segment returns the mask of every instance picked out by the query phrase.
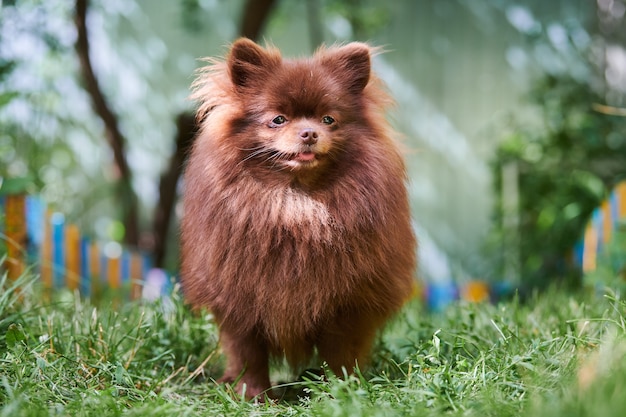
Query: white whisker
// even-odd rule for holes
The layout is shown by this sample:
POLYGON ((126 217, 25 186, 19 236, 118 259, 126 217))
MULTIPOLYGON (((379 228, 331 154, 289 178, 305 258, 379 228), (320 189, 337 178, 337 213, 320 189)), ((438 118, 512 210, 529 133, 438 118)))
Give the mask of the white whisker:
POLYGON ((257 150, 253 152, 252 152, 241 161, 242 162, 244 162, 254 158, 263 154, 267 152, 268 151, 263 148, 261 148, 257 150))
POLYGON ((261 145, 245 148, 238 148, 239 150, 247 153, 244 158, 239 161, 239 165, 241 165, 256 158, 261 158, 262 162, 267 163, 272 168, 280 171, 289 169, 291 168, 280 163, 283 160, 289 159, 291 154, 287 152, 265 147, 266 146, 261 145))
POLYGON ((256 151, 260 149, 264 149, 264 147, 263 145, 259 145, 249 148, 238 148, 238 150, 243 151, 256 151))

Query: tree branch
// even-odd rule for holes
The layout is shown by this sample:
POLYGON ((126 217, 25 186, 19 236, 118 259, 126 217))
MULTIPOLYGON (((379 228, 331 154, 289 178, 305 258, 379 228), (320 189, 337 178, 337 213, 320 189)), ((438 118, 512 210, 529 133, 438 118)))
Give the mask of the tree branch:
POLYGON ((596 111, 600 113, 608 115, 626 117, 626 108, 618 107, 611 106, 598 103, 592 103, 592 108, 596 111))
POLYGON ((76 0, 74 20, 77 34, 75 49, 79 59, 81 72, 84 80, 84 87, 90 96, 94 110, 104 123, 106 137, 113 154, 115 166, 119 184, 118 189, 118 197, 124 209, 125 242, 137 245, 139 240, 138 225, 138 209, 137 197, 132 187, 132 175, 125 154, 125 139, 119 128, 118 118, 110 108, 100 88, 92 64, 89 54, 90 49, 86 21, 88 5, 88 0, 76 0))

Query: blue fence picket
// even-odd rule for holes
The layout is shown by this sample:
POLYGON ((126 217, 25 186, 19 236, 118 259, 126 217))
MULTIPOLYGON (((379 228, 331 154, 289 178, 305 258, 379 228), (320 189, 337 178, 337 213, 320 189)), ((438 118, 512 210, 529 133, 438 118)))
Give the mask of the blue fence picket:
POLYGON ((64 228, 65 224, 64 216, 59 213, 54 213, 50 218, 52 234, 52 253, 53 275, 53 284, 55 288, 61 288, 64 286, 65 254, 65 232, 64 228))
POLYGON ((90 245, 91 243, 89 239, 83 236, 80 242, 80 275, 81 273, 80 292, 81 294, 87 297, 91 296, 92 289, 91 284, 90 257, 90 245))

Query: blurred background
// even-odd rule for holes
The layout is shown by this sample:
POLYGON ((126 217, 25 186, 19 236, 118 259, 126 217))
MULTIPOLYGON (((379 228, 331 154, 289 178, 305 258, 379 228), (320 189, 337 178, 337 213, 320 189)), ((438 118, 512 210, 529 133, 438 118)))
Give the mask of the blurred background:
POLYGON ((0 180, 5 191, 36 195, 94 239, 117 241, 149 252, 156 266, 177 270, 177 225, 181 210, 177 198, 184 153, 194 137, 193 106, 187 96, 201 57, 224 55, 228 44, 241 35, 273 43, 287 56, 309 55, 319 45, 359 40, 383 47, 386 52, 376 57, 373 65, 399 104, 389 116, 406 143, 412 210, 420 243, 421 277, 429 281, 476 279, 539 286, 555 281, 578 285, 581 275, 575 252, 594 211, 626 175, 626 3, 622 0, 398 0, 383 2, 372 0, 191 0, 169 1, 129 0, 1 0, 0 5, 0 180))

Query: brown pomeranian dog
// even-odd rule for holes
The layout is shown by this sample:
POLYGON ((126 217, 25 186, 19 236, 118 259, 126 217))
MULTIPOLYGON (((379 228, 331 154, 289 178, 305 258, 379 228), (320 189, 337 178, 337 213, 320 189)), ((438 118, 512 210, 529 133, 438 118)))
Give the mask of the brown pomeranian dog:
POLYGON ((269 359, 285 357, 294 370, 308 363, 316 353, 336 375, 365 364, 377 332, 411 295, 414 281, 416 242, 411 225, 404 163, 384 114, 390 100, 371 70, 372 48, 362 43, 319 49, 311 59, 284 60, 277 49, 261 47, 247 39, 236 40, 225 60, 211 60, 196 80, 192 97, 199 102, 200 130, 188 160, 184 180, 184 214, 182 224, 182 286, 187 299, 193 306, 210 308, 220 328, 220 341, 228 362, 221 382, 238 382, 235 389, 249 399, 270 390, 269 359))

